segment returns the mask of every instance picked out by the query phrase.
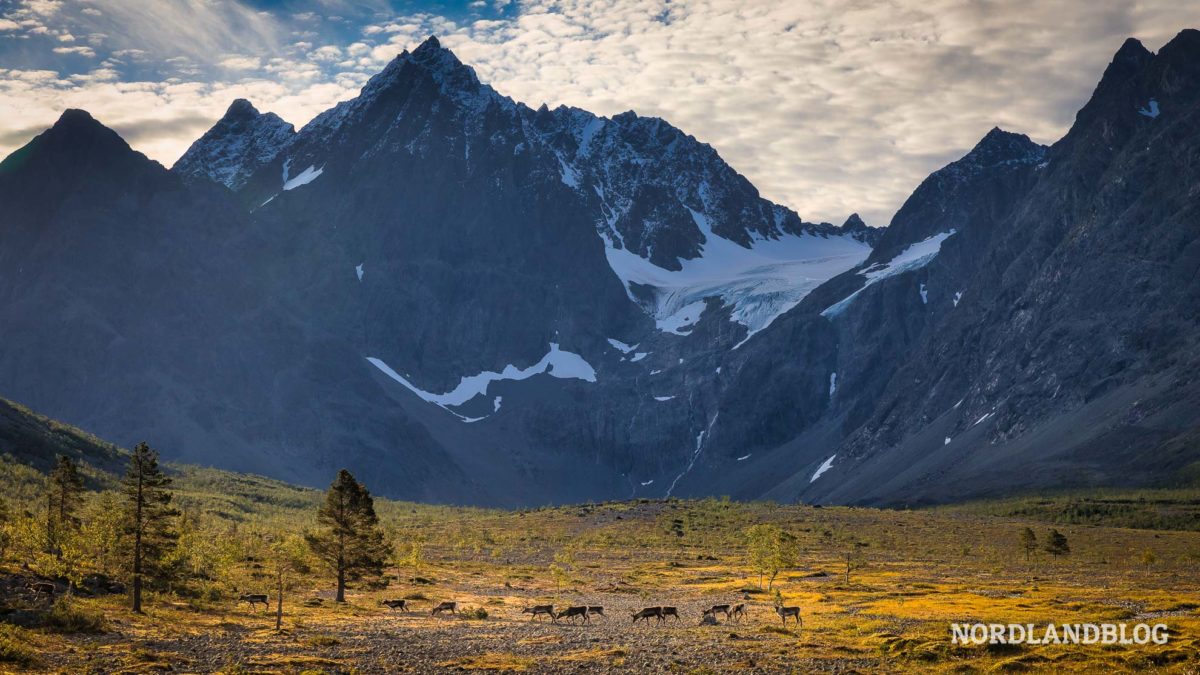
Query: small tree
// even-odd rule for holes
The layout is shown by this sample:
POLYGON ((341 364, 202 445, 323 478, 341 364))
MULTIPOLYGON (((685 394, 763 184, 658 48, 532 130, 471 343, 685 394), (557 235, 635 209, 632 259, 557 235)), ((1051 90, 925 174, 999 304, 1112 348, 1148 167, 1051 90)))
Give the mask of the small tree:
POLYGON ((1020 534, 1020 549, 1024 552, 1027 563, 1032 554, 1036 552, 1038 548, 1038 542, 1034 532, 1030 527, 1025 527, 1020 534))
POLYGON ((569 546, 562 549, 554 555, 554 562, 549 565, 549 570, 555 582, 557 589, 561 592, 562 588, 571 584, 571 572, 575 568, 576 562, 573 549, 569 546))
POLYGON ((373 499, 367 489, 343 468, 327 492, 325 501, 318 511, 318 531, 305 534, 305 539, 315 555, 337 573, 337 602, 345 602, 346 579, 355 580, 365 575, 381 576, 388 554, 388 544, 374 509, 373 499))
POLYGON ((281 631, 284 599, 285 590, 290 591, 295 585, 297 575, 309 572, 306 546, 303 538, 292 535, 287 535, 272 542, 270 548, 276 587, 276 614, 275 631, 281 631))
POLYGON ((773 525, 765 524, 751 526, 746 532, 747 542, 747 557, 749 565, 759 576, 759 588, 762 589, 764 575, 768 578, 767 590, 773 588, 774 581, 782 570, 796 565, 798 556, 795 537, 773 525))
POLYGON ((1070 550, 1069 544, 1067 538, 1056 529, 1051 529, 1048 535, 1044 548, 1045 551, 1056 557, 1069 554, 1070 550))
POLYGON ((171 507, 170 479, 158 468, 158 453, 142 441, 133 450, 122 486, 125 504, 125 533, 132 538, 132 610, 138 613, 142 612, 142 594, 144 579, 156 579, 160 572, 160 564, 173 545, 175 538, 173 521, 178 512, 171 507))
POLYGON ((62 558, 62 540, 68 535, 66 531, 75 529, 77 522, 74 515, 81 503, 84 490, 83 479, 76 464, 68 457, 60 455, 48 478, 46 497, 47 501, 46 528, 48 553, 53 553, 57 557, 62 558))

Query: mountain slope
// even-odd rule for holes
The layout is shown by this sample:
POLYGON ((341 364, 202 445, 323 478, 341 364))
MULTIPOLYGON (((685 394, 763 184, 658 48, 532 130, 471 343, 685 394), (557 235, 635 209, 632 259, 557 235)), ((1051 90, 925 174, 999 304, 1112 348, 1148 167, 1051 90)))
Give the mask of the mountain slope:
MULTIPOLYGON (((1200 142, 1196 121, 1197 32, 1186 30, 1154 56, 1133 40, 1121 48, 1068 135, 1048 150, 994 129, 967 157, 932 175, 903 206, 864 266, 829 282, 763 337, 782 338, 785 327, 814 334, 807 343, 828 345, 817 356, 829 378, 784 376, 778 387, 790 387, 808 414, 762 444, 787 455, 795 472, 788 480, 750 482, 746 489, 778 497, 839 502, 914 503, 1060 486, 1171 484, 1194 474, 1200 455, 1200 386, 1196 385, 1200 253, 1194 161, 1200 142), (821 411, 822 385, 827 384, 828 409, 821 411)), ((745 398, 744 390, 772 378, 770 351, 747 363, 743 391, 729 396, 732 406, 745 398)))
POLYGON ((1197 319, 1196 32, 1187 30, 1154 56, 1134 41, 1123 46, 1067 137, 1049 148, 994 128, 967 155, 924 180, 882 233, 852 215, 842 227, 810 223, 766 200, 710 148, 663 121, 627 113, 606 119, 574 108, 530 108, 495 92, 433 38, 399 56, 352 98, 296 131, 240 102, 170 172, 146 159, 84 113, 72 111, 0 166, 0 199, 12 207, 0 223, 0 330, 0 384, 6 394, 125 444, 146 438, 170 456, 320 485, 337 466, 370 475, 381 494, 422 500, 519 505, 616 497, 712 494, 846 502, 937 501, 1026 486, 1164 483, 1192 474, 1197 457, 1197 319))

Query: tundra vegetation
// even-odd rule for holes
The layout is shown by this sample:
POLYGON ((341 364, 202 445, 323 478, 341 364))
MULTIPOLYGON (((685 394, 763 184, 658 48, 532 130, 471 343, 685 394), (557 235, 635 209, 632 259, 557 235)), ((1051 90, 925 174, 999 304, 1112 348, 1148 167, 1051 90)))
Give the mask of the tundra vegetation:
POLYGON ((379 673, 472 670, 515 672, 811 672, 1142 671, 1195 673, 1200 655, 1200 493, 1193 489, 1061 495, 915 510, 741 503, 725 499, 623 501, 511 511, 402 503, 370 496, 369 483, 342 472, 328 490, 303 489, 260 477, 187 466, 159 465, 151 447, 138 446, 122 467, 50 458, 37 468, 7 455, 0 464, 0 671, 71 672, 379 673), (1172 637, 1167 645, 955 645, 948 627, 953 623, 1166 623, 1172 637), (560 619, 531 621, 532 607, 549 605, 560 619), (663 611, 635 623, 629 617, 653 607, 663 611))

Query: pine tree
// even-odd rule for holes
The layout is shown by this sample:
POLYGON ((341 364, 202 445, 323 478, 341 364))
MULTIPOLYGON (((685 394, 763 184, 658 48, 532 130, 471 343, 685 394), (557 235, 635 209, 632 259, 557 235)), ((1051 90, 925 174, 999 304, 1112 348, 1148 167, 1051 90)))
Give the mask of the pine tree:
POLYGON ((318 510, 318 530, 304 536, 313 553, 337 574, 337 602, 345 602, 346 581, 369 575, 378 576, 382 574, 385 562, 389 554, 389 547, 374 509, 373 499, 365 487, 343 468, 328 490, 324 504, 318 510))
POLYGON ((174 519, 179 513, 171 507, 170 479, 158 468, 158 453, 142 441, 132 452, 122 489, 125 499, 125 534, 132 537, 132 611, 142 612, 142 594, 144 579, 154 580, 160 572, 160 564, 173 545, 176 537, 173 527, 174 519))
POLYGON ((47 487, 47 512, 46 516, 47 550, 58 558, 62 558, 62 542, 66 529, 75 527, 75 512, 81 504, 84 487, 83 479, 76 465, 69 457, 59 456, 55 467, 50 474, 47 487))
POLYGON ((1044 548, 1045 551, 1055 556, 1065 555, 1070 553, 1070 549, 1067 538, 1056 529, 1051 529, 1048 535, 1044 548))
POLYGON ((1032 554, 1038 549, 1038 542, 1034 532, 1030 527, 1025 527, 1020 534, 1020 546, 1025 554, 1027 562, 1032 554))

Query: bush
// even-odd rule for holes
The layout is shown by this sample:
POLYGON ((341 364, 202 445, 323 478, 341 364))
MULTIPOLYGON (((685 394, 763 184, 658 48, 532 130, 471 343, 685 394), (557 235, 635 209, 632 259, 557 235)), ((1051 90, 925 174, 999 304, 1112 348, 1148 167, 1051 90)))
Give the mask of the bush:
POLYGON ((489 614, 485 609, 481 607, 468 609, 463 612, 463 616, 468 619, 479 620, 484 620, 488 618, 489 614))
POLYGON ((75 601, 68 597, 63 597, 56 602, 44 616, 41 623, 42 627, 53 632, 62 633, 106 633, 107 627, 103 613, 82 607, 75 601))
POLYGON ((11 664, 23 668, 33 667, 38 661, 35 650, 29 646, 18 628, 12 626, 0 624, 0 664, 11 664))
POLYGON ((306 641, 310 646, 319 647, 331 647, 341 644, 341 640, 335 637, 328 635, 315 635, 308 638, 306 641))

